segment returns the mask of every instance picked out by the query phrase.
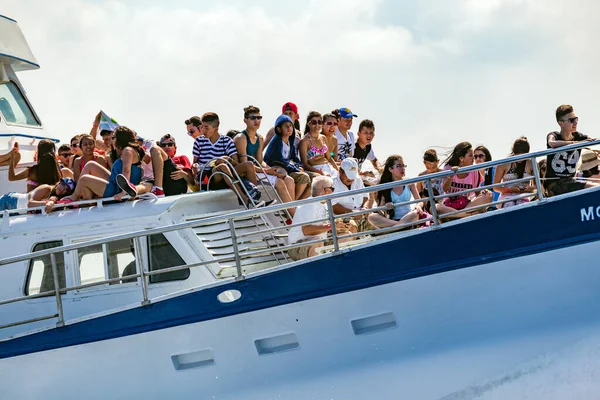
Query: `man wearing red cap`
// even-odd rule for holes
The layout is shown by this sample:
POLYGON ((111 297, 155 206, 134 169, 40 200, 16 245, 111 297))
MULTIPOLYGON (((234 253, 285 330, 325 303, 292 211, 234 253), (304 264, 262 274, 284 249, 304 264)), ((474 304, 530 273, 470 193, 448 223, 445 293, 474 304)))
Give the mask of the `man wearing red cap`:
MULTIPOLYGON (((282 114, 289 116, 294 122, 294 127, 296 131, 296 135, 300 140, 302 136, 300 131, 299 118, 298 108, 295 104, 291 102, 286 102, 282 107, 282 114)), ((264 140, 264 148, 266 149, 269 143, 275 134, 273 126, 267 133, 264 140)))

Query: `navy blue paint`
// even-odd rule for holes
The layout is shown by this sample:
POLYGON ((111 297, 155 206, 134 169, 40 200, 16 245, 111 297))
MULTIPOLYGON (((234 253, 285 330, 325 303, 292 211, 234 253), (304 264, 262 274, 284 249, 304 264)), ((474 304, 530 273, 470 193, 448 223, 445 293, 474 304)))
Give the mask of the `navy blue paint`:
POLYGON ((583 192, 578 196, 501 215, 493 214, 486 218, 413 236, 325 259, 316 260, 308 264, 189 294, 141 308, 137 308, 0 343, 0 358, 4 358, 46 350, 119 337, 228 316, 309 299, 321 297, 483 264, 559 248, 600 240, 600 218, 582 223, 580 208, 600 204, 600 192, 583 192), (217 300, 217 294, 228 289, 238 289, 243 297, 234 303, 222 304, 217 300), (377 255, 375 264, 373 254, 377 255))
POLYGON ((58 139, 40 136, 31 135, 27 134, 13 133, 9 133, 11 134, 0 134, 0 137, 19 137, 37 139, 41 139, 39 140, 45 139, 53 141, 56 143, 58 143, 61 141, 58 139))
POLYGON ((38 68, 41 66, 31 61, 26 60, 19 57, 16 57, 8 54, 2 53, 0 53, 0 56, 2 56, 10 58, 26 63, 34 66, 38 68))
POLYGON ((11 21, 17 23, 17 21, 13 19, 3 15, 0 15, 0 17, 11 21))

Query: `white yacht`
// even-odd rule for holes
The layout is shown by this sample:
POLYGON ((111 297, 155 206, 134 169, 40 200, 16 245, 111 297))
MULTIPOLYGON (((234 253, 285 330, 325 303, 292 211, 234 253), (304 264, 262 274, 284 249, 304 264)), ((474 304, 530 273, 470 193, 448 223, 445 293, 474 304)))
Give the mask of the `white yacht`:
MULTIPOLYGON (((36 209, 2 211, 0 222, 0 399, 10 399, 436 399, 565 398, 592 399, 600 390, 597 348, 600 329, 599 268, 595 267, 600 248, 600 191, 593 189, 550 198, 544 197, 539 172, 534 169, 538 195, 527 204, 443 223, 434 211, 429 227, 399 231, 391 229, 352 236, 355 240, 343 243, 334 228, 332 240, 316 257, 292 262, 287 254, 287 226, 279 215, 286 206, 243 209, 232 191, 212 191, 162 198, 116 202, 106 199, 59 208, 48 214, 36 209)), ((31 165, 37 140, 49 137, 15 73, 39 67, 16 21, 0 15, 0 153, 7 153, 18 140, 24 155, 21 166, 31 165)), ((1 189, 25 192, 24 182, 7 182, 6 167, 0 167, 1 189)), ((331 200, 344 195, 336 194, 299 201, 298 205, 324 200, 331 210, 331 200)), ((406 184, 448 176, 449 171, 402 181, 406 184)), ((542 157, 549 150, 512 158, 542 157)))

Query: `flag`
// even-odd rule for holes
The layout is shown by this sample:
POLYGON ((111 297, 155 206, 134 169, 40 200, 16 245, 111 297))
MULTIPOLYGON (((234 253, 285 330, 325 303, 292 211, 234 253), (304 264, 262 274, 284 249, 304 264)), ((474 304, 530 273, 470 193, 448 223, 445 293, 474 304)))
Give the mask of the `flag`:
POLYGON ((103 111, 101 111, 101 116, 100 121, 99 128, 102 132, 102 130, 114 131, 116 128, 120 126, 116 120, 110 117, 103 111))

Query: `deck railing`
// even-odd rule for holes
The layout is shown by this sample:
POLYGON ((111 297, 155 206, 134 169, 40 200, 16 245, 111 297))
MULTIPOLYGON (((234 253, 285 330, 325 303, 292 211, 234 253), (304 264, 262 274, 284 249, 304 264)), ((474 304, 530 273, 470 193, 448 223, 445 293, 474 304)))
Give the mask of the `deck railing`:
MULTIPOLYGON (((465 210, 439 215, 436 211, 435 202, 450 197, 502 186, 511 186, 518 183, 534 180, 537 189, 537 193, 525 193, 507 200, 501 200, 470 208, 469 212, 480 210, 520 198, 532 198, 539 203, 546 200, 536 158, 559 152, 600 144, 600 140, 593 142, 584 142, 559 148, 530 153, 461 168, 456 171, 449 170, 422 176, 346 192, 337 193, 260 208, 243 210, 163 227, 155 228, 76 243, 11 257, 0 259, 0 268, 6 265, 29 260, 47 255, 51 256, 52 271, 54 280, 54 290, 27 296, 23 296, 0 301, 0 306, 50 295, 55 295, 57 312, 51 315, 17 321, 1 325, 0 329, 49 319, 57 318, 57 327, 65 325, 61 294, 75 290, 140 278, 142 294, 142 305, 150 304, 152 300, 148 296, 148 277, 216 263, 235 261, 237 273, 235 280, 245 280, 241 265, 241 259, 271 253, 275 250, 271 249, 237 251, 237 238, 289 230, 291 227, 328 221, 331 226, 331 239, 318 239, 276 247, 277 252, 313 244, 322 243, 326 240, 333 240, 333 255, 340 253, 340 240, 353 238, 366 235, 375 231, 353 233, 340 235, 335 226, 335 219, 342 217, 352 217, 386 209, 382 207, 362 210, 340 215, 334 215, 332 200, 358 194, 365 194, 404 185, 425 182, 429 197, 393 204, 395 206, 429 202, 432 216, 428 218, 397 226, 376 230, 377 234, 389 233, 430 221, 434 224, 427 229, 438 229, 444 226, 441 220, 463 212, 465 210), (137 255, 141 254, 142 240, 147 236, 182 230, 226 221, 231 230, 234 256, 218 257, 199 262, 149 272, 144 257, 139 257, 138 273, 91 283, 63 288, 59 287, 57 266, 55 254, 126 239, 133 239, 137 255), (450 177, 457 174, 481 170, 500 165, 529 159, 532 160, 534 176, 480 187, 449 194, 433 195, 432 180, 450 177), (259 216, 314 202, 325 202, 329 213, 327 217, 302 223, 270 228, 257 232, 236 234, 234 222, 237 219, 259 216)), ((93 203, 102 208, 102 200, 76 202, 70 204, 86 204, 93 203)), ((9 211, 3 211, 3 224, 9 224, 9 211)), ((27 210, 40 210, 42 207, 27 210)))

